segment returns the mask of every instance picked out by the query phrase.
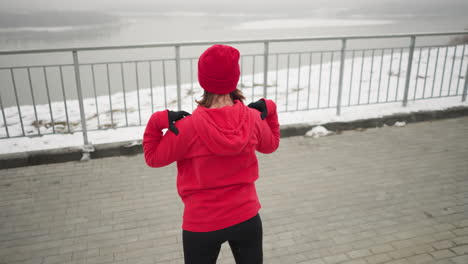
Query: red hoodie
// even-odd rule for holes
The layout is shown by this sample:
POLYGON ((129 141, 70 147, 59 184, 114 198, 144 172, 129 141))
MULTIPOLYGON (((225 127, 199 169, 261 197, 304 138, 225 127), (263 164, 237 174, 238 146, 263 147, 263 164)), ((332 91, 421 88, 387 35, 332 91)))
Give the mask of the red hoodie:
POLYGON ((178 192, 185 206, 182 226, 184 230, 195 232, 207 232, 226 228, 244 221, 256 215, 261 207, 258 199, 254 182, 259 177, 257 157, 254 150, 264 153, 272 153, 278 148, 280 137, 278 118, 275 103, 270 100, 265 100, 267 106, 268 114, 266 120, 261 120, 259 111, 247 107, 240 101, 236 100, 233 106, 227 106, 220 108, 207 108, 199 106, 192 115, 184 118, 176 123, 179 136, 168 130, 163 136, 162 129, 168 128, 168 119, 167 110, 154 113, 149 120, 144 135, 143 146, 146 163, 151 167, 162 167, 176 161, 178 170, 177 181, 178 192))

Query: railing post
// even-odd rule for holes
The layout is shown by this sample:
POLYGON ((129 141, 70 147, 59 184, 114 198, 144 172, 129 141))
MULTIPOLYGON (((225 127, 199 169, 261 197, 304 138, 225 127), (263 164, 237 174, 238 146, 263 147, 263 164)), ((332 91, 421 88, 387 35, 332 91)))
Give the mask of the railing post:
POLYGON ((414 52, 415 44, 415 36, 411 36, 411 40, 409 54, 407 67, 407 71, 405 83, 405 88, 404 92, 403 105, 405 107, 407 106, 409 89, 411 74, 412 64, 414 52))
POLYGON ((462 98, 462 102, 465 102, 466 100, 467 95, 468 91, 468 64, 467 67, 464 80, 465 80, 463 93, 462 98))
POLYGON ((89 145, 87 133, 86 119, 84 110, 83 99, 80 74, 79 65, 78 55, 76 50, 72 50, 74 67, 75 74, 76 84, 78 100, 80 112, 80 116, 82 129, 84 143, 85 147, 89 145))
POLYGON ((266 98, 267 98, 268 76, 268 67, 269 47, 269 42, 265 41, 267 42, 264 42, 264 86, 263 97, 266 98))
POLYGON ((1 96, 1 92, 0 94, 0 106, 2 113, 3 120, 6 133, 6 137, 8 138, 10 137, 9 133, 8 126, 5 113, 3 104, 1 96))
POLYGON ((180 46, 178 45, 175 46, 176 65, 176 75, 177 93, 177 105, 178 111, 181 111, 182 106, 181 97, 181 85, 180 66, 180 46))
POLYGON ((339 82, 339 86, 337 102, 337 110, 336 114, 339 115, 341 114, 341 105, 342 95, 343 85, 344 65, 346 45, 346 38, 342 39, 342 44, 340 62, 340 69, 339 82))

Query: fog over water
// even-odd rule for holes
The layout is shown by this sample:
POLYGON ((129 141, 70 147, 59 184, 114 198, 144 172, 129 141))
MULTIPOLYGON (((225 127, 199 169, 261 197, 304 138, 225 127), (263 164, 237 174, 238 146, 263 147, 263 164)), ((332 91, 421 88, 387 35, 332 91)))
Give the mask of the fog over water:
POLYGON ((240 0, 235 2, 206 0, 195 1, 107 0, 94 1, 90 0, 73 1, 53 0, 2 0, 0 4, 0 49, 33 49, 40 48, 138 44, 150 42, 163 42, 209 40, 226 40, 295 37, 325 35, 341 35, 444 31, 457 31, 468 29, 468 19, 465 12, 468 8, 468 1, 460 0, 417 0, 413 1, 397 0, 357 0, 353 1, 341 0, 303 0, 279 1, 258 0, 254 1, 240 0))
POLYGON ((308 14, 312 11, 320 9, 358 9, 382 13, 414 14, 453 15, 457 13, 462 16, 464 11, 468 7, 468 3, 463 0, 414 0, 412 1, 400 0, 291 0, 286 2, 274 0, 250 0, 226 1, 204 0, 193 1, 179 0, 164 1, 158 0, 83 0, 79 1, 65 0, 3 0, 0 4, 2 10, 26 9, 37 10, 110 11, 121 10, 128 11, 200 11, 230 13, 231 12, 273 12, 271 11, 302 13, 308 14))

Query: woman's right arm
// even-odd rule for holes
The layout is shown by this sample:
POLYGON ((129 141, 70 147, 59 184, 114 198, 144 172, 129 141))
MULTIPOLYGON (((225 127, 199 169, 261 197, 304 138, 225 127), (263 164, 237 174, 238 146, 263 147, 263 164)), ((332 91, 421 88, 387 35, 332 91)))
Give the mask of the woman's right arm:
POLYGON ((264 100, 266 105, 267 111, 267 115, 265 120, 260 120, 259 129, 259 142, 256 149, 262 153, 268 154, 273 152, 279 147, 280 137, 280 126, 278 121, 278 117, 276 107, 276 105, 273 100, 261 99, 264 100))
POLYGON ((181 159, 186 151, 189 142, 190 136, 189 137, 190 131, 183 129, 177 129, 177 134, 169 129, 163 136, 162 130, 169 127, 168 109, 163 111, 155 112, 151 117, 146 127, 143 138, 143 147, 145 160, 148 166, 153 167, 160 167, 168 165, 173 162, 181 159))

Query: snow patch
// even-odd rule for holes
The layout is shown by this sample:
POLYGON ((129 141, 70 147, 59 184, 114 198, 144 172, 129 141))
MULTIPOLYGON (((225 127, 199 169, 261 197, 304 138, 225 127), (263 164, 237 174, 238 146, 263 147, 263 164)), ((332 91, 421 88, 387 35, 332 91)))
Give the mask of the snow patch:
POLYGON ((83 145, 81 148, 84 153, 88 153, 96 151, 95 150, 95 149, 93 145, 83 145))
POLYGON ((87 161, 91 160, 90 153, 86 152, 84 152, 81 159, 79 160, 82 161, 87 161))
POLYGON ((401 122, 397 122, 393 125, 396 127, 402 127, 406 126, 406 122, 402 121, 401 122))
POLYGON ((135 146, 142 145, 142 142, 137 140, 135 140, 131 142, 128 144, 124 146, 127 147, 127 148, 135 146))
POLYGON ((332 132, 327 130, 325 127, 321 126, 317 126, 306 132, 305 136, 310 137, 316 138, 326 136, 334 133, 332 132))

